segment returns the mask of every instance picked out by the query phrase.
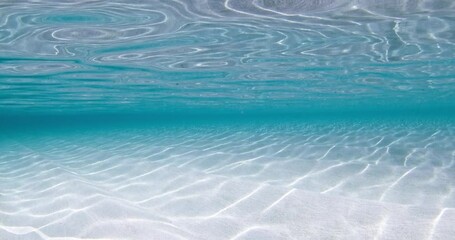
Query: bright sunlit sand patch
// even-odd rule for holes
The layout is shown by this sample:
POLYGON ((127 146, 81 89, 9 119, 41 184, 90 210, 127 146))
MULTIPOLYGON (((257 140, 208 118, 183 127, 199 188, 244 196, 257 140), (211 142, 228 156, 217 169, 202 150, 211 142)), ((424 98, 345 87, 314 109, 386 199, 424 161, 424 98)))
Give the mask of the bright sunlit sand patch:
POLYGON ((343 127, 327 125, 281 128, 249 126, 220 126, 201 129, 183 128, 179 130, 120 129, 103 133, 86 131, 80 134, 19 136, 12 135, 6 145, 2 145, 3 154, 0 161, 1 185, 0 213, 2 221, 0 236, 6 239, 50 239, 57 238, 132 239, 288 239, 292 238, 395 239, 406 237, 413 239, 448 239, 455 233, 451 223, 455 221, 454 172, 453 146, 455 133, 446 126, 420 127, 413 130, 385 125, 373 127, 367 130, 347 125, 343 127))
POLYGON ((380 240, 455 239, 455 87, 455 0, 137 0, 2 0, 0 4, 0 240, 155 239, 222 239, 375 239, 380 240))

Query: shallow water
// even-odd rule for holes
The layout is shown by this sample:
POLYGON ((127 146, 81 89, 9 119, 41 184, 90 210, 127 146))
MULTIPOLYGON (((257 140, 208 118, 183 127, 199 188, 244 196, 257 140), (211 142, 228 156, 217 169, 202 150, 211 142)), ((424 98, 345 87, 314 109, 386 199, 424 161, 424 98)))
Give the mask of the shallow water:
POLYGON ((296 111, 319 109, 333 110, 344 109, 412 108, 454 107, 454 13, 453 1, 270 1, 139 1, 15 1, 0 2, 1 91, 0 108, 9 111, 122 111, 182 111, 186 109, 250 111, 254 109, 285 109, 296 111))
POLYGON ((449 239, 455 235, 455 164, 455 4, 450 1, 269 1, 265 0, 187 1, 42 1, 4 1, 0 3, 0 206, 0 239, 377 239, 449 239))

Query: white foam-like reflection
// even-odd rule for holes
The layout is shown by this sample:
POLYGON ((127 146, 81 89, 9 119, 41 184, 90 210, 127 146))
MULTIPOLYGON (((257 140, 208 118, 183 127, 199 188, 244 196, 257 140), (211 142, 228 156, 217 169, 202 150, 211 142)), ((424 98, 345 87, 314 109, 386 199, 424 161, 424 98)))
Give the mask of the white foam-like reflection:
POLYGON ((229 0, 223 1, 117 1, 17 1, 0 4, 0 49, 3 54, 2 63, 17 71, 1 73, 0 86, 8 97, 0 99, 0 108, 21 110, 60 109, 70 112, 76 104, 80 110, 152 108, 161 104, 195 106, 217 106, 222 98, 225 106, 252 105, 267 106, 270 101, 278 108, 290 105, 300 107, 309 102, 315 105, 340 103, 337 99, 363 98, 369 104, 395 99, 416 104, 432 99, 436 102, 452 102, 453 94, 454 23, 453 16, 455 5, 450 1, 302 1, 229 0), (86 95, 67 93, 81 84, 87 88, 86 95), (42 84, 44 78, 59 81, 56 85, 42 84), (54 67, 63 64, 68 66, 64 68, 54 67), (26 93, 26 98, 16 92, 26 93), (193 87, 183 88, 184 83, 193 87), (39 92, 30 91, 31 86, 39 92))

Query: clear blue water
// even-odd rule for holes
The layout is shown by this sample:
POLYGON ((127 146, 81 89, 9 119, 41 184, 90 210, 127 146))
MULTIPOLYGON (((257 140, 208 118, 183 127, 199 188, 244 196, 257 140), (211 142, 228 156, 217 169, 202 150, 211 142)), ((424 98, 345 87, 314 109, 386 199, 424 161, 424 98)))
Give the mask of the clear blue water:
POLYGON ((1 2, 0 36, 1 62, 0 109, 5 112, 102 112, 185 111, 195 109, 202 111, 266 111, 281 110, 298 111, 311 110, 340 111, 346 108, 372 110, 393 108, 402 111, 413 109, 435 110, 434 108, 454 109, 454 10, 452 1, 368 1, 364 2, 336 1, 231 1, 172 1, 167 3, 148 1, 7 1, 1 2))
POLYGON ((152 0, 108 1, 7 0, 0 3, 0 239, 50 239, 73 238, 112 239, 395 239, 450 239, 455 233, 451 226, 455 219, 455 6, 454 1, 406 0, 357 1, 337 0, 191 0, 157 1, 152 0))

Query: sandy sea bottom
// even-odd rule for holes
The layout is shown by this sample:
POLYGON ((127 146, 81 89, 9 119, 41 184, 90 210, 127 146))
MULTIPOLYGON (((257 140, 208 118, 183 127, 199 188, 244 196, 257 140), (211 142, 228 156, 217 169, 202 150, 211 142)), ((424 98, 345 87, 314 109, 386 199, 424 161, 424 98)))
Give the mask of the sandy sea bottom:
POLYGON ((389 239, 393 240, 436 239, 455 239, 455 0, 108 0, 2 0, 0 4, 0 240, 73 239, 171 239, 255 239, 389 239))
POLYGON ((285 123, 199 124, 126 127, 122 126, 67 129, 39 128, 21 131, 2 131, 0 146, 0 239, 289 239, 451 239, 455 234, 453 224, 455 220, 455 164, 455 129, 451 123, 437 124, 377 123, 300 123, 285 123))

